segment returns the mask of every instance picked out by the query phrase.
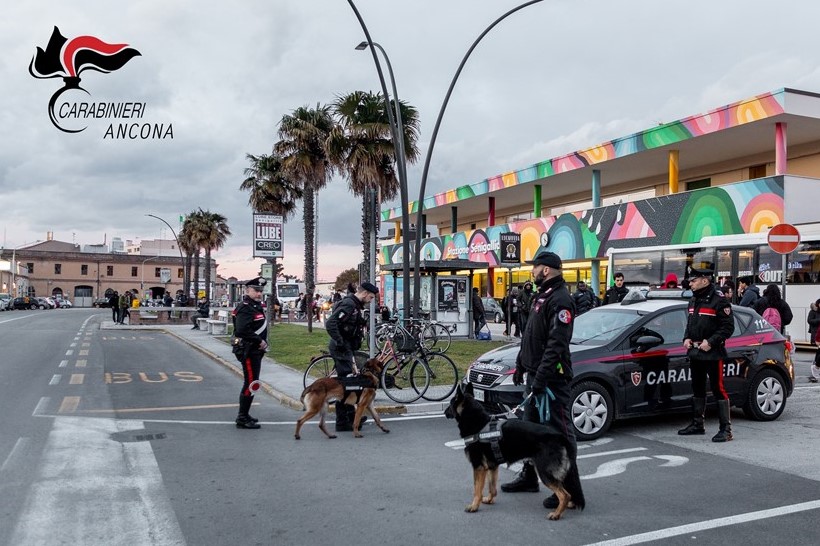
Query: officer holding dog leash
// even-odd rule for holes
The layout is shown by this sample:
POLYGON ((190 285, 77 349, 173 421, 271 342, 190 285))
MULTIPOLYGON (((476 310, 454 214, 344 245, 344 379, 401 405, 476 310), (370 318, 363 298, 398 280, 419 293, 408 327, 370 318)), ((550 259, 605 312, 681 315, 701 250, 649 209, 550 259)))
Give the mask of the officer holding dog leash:
MULTIPOLYGON (((334 366, 339 380, 344 384, 347 377, 352 374, 359 374, 355 363, 354 352, 360 348, 363 338, 363 327, 365 323, 362 313, 363 307, 368 304, 378 296, 379 292, 376 286, 368 282, 363 282, 355 292, 346 296, 334 306, 331 315, 326 319, 325 327, 330 337, 329 348, 330 355, 334 360, 334 366)), ((355 412, 355 407, 337 401, 335 405, 336 413, 335 429, 337 432, 352 431, 353 419, 355 412)))
MULTIPOLYGON (((532 273, 537 290, 532 299, 529 320, 525 326, 513 380, 515 386, 524 383, 524 373, 527 372, 526 391, 530 396, 524 408, 523 420, 544 424, 553 431, 565 436, 572 447, 571 459, 575 462, 577 447, 570 409, 570 385, 573 375, 569 346, 572 335, 575 307, 562 274, 562 260, 557 254, 542 249, 529 264, 533 266, 532 273)), ((504 492, 538 492, 539 480, 532 462, 527 460, 517 478, 501 487, 504 492)), ((558 507, 558 498, 553 495, 544 500, 544 508, 552 509, 558 507)), ((577 465, 573 465, 573 472, 577 472, 577 465)))
POLYGON ((237 428, 248 429, 259 429, 258 420, 250 416, 249 412, 255 393, 260 387, 259 378, 262 359, 268 348, 268 336, 266 315, 261 303, 264 287, 267 282, 263 277, 257 277, 245 283, 245 294, 241 303, 232 311, 234 327, 234 353, 242 365, 244 379, 239 401, 239 411, 235 422, 237 428))

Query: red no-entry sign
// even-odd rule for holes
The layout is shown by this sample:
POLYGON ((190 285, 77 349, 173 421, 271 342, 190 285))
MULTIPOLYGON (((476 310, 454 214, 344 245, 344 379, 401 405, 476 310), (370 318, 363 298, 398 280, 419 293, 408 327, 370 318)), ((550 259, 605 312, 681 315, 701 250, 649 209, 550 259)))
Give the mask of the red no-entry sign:
POLYGON ((800 235, 796 227, 790 224, 779 224, 771 228, 768 237, 768 243, 771 249, 777 253, 782 254, 788 254, 795 250, 800 243, 800 235))

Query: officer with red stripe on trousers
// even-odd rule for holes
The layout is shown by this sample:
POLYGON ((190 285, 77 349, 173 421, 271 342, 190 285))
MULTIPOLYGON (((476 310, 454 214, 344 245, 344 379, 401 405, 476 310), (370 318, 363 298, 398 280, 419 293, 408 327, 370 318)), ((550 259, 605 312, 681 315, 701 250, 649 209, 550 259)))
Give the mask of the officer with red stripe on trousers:
POLYGON ((718 404, 720 428, 718 433, 712 438, 712 442, 727 442, 733 439, 730 417, 730 401, 724 385, 724 360, 727 356, 724 343, 734 332, 734 320, 730 301, 723 296, 712 283, 714 269, 712 263, 703 263, 700 269, 690 268, 690 288, 694 291, 688 307, 688 320, 684 335, 683 346, 687 350, 690 361, 693 395, 693 419, 691 424, 677 432, 681 435, 705 435, 704 418, 706 399, 706 377, 708 374, 712 393, 718 404))
POLYGON ((239 411, 235 422, 237 428, 248 429, 259 429, 258 420, 250 416, 249 411, 253 400, 254 394, 260 387, 259 377, 262 359, 268 348, 267 337, 267 321, 261 302, 266 279, 258 277, 245 283, 245 294, 242 300, 232 312, 234 325, 234 336, 240 340, 243 352, 242 365, 244 380, 239 400, 239 411))

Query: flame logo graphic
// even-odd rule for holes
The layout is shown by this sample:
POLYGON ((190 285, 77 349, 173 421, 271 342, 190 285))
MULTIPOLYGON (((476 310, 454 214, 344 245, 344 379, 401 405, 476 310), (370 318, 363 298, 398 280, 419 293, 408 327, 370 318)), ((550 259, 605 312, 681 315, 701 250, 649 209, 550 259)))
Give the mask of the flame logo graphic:
POLYGON ((54 113, 54 108, 59 97, 65 92, 72 89, 77 89, 89 93, 79 85, 81 80, 80 75, 84 70, 92 70, 104 73, 109 73, 119 69, 134 57, 141 55, 139 51, 124 44, 110 44, 92 36, 79 36, 70 40, 64 37, 55 25, 46 49, 38 48, 29 66, 29 73, 37 79, 63 78, 64 86, 51 97, 48 109, 50 118, 54 126, 64 132, 73 133, 81 132, 85 129, 67 129, 60 126, 54 113))

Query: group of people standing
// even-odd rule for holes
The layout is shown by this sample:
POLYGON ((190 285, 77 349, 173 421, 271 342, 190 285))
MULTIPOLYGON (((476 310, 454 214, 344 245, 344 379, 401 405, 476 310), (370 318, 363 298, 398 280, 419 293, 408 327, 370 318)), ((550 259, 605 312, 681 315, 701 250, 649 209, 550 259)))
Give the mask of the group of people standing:
POLYGON ((108 298, 108 304, 112 311, 112 319, 115 324, 123 325, 126 318, 130 317, 129 309, 135 296, 130 290, 120 294, 115 290, 108 298))

